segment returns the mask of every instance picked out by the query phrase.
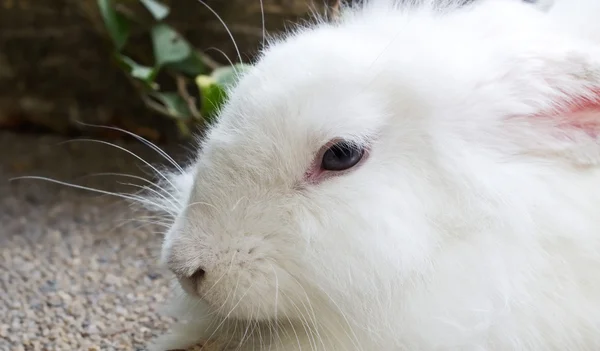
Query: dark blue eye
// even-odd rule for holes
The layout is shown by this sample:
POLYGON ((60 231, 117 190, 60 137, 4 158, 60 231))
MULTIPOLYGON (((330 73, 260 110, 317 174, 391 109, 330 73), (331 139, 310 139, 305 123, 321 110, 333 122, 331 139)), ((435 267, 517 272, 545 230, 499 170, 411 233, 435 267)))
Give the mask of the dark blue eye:
POLYGON ((328 149, 325 152, 322 159, 321 167, 323 170, 336 171, 341 171, 349 169, 353 167, 360 162, 364 154, 364 149, 354 144, 345 141, 341 141, 333 145, 328 149))

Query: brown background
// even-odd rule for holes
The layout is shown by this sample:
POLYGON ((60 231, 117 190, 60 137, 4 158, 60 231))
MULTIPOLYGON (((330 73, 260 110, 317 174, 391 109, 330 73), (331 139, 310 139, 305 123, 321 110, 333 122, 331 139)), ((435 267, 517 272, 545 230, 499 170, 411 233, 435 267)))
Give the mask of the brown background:
MULTIPOLYGON (((73 121, 117 125, 153 138, 172 138, 177 133, 169 119, 150 112, 141 102, 128 80, 110 61, 111 44, 107 39, 102 20, 98 12, 96 0, 0 0, 0 127, 11 128, 35 127, 64 134, 80 133, 82 127, 73 121)), ((172 10, 168 22, 176 27, 192 44, 218 61, 225 63, 226 59, 215 50, 206 50, 212 47, 218 48, 235 61, 237 56, 230 39, 223 26, 215 16, 196 0, 167 0, 172 10)), ((251 60, 262 39, 260 1, 256 0, 205 0, 220 15, 233 34, 245 60, 251 60)), ((264 0, 265 21, 268 32, 276 32, 306 16, 312 7, 319 11, 327 1, 315 1, 315 6, 304 0, 264 0)), ((130 40, 139 57, 152 58, 150 43, 145 36, 137 32, 130 40)))

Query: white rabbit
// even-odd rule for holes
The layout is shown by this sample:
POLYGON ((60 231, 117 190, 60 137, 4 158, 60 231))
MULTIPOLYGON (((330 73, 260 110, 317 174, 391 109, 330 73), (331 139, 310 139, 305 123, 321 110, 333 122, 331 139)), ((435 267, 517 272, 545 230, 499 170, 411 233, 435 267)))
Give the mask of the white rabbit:
POLYGON ((600 8, 595 0, 569 3, 588 6, 582 17, 562 15, 552 7, 541 11, 517 1, 488 0, 458 7, 457 3, 402 5, 393 1, 372 0, 362 5, 344 8, 340 20, 305 26, 269 45, 251 70, 243 74, 215 125, 211 127, 194 162, 185 174, 172 178, 181 204, 163 243, 162 260, 180 280, 169 312, 187 320, 154 344, 150 350, 178 349, 209 338, 224 348, 244 350, 364 350, 368 351, 491 350, 600 350, 600 48, 589 28, 600 29, 600 8), (581 23, 585 16, 595 21, 581 23))

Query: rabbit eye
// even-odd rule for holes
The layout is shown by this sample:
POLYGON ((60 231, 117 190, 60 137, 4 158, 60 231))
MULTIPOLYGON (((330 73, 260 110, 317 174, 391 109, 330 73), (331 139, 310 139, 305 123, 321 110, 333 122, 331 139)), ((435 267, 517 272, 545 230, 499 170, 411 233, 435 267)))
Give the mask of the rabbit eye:
POLYGON ((342 171, 351 168, 360 162, 364 154, 364 150, 359 146, 349 143, 344 140, 333 145, 327 149, 323 155, 321 166, 322 170, 335 171, 342 171))

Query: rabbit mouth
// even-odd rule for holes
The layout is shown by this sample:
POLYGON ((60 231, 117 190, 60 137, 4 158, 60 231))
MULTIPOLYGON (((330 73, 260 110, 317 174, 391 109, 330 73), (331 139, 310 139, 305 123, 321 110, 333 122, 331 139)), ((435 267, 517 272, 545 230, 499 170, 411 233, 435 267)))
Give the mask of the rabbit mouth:
POLYGON ((307 299, 306 288, 300 285, 300 283, 287 272, 273 262, 260 260, 256 262, 231 265, 229 270, 194 273, 200 275, 194 279, 181 279, 179 284, 189 297, 196 300, 201 300, 215 315, 225 319, 233 319, 243 321, 271 321, 283 319, 295 319, 307 315, 309 307, 312 307, 307 299))

